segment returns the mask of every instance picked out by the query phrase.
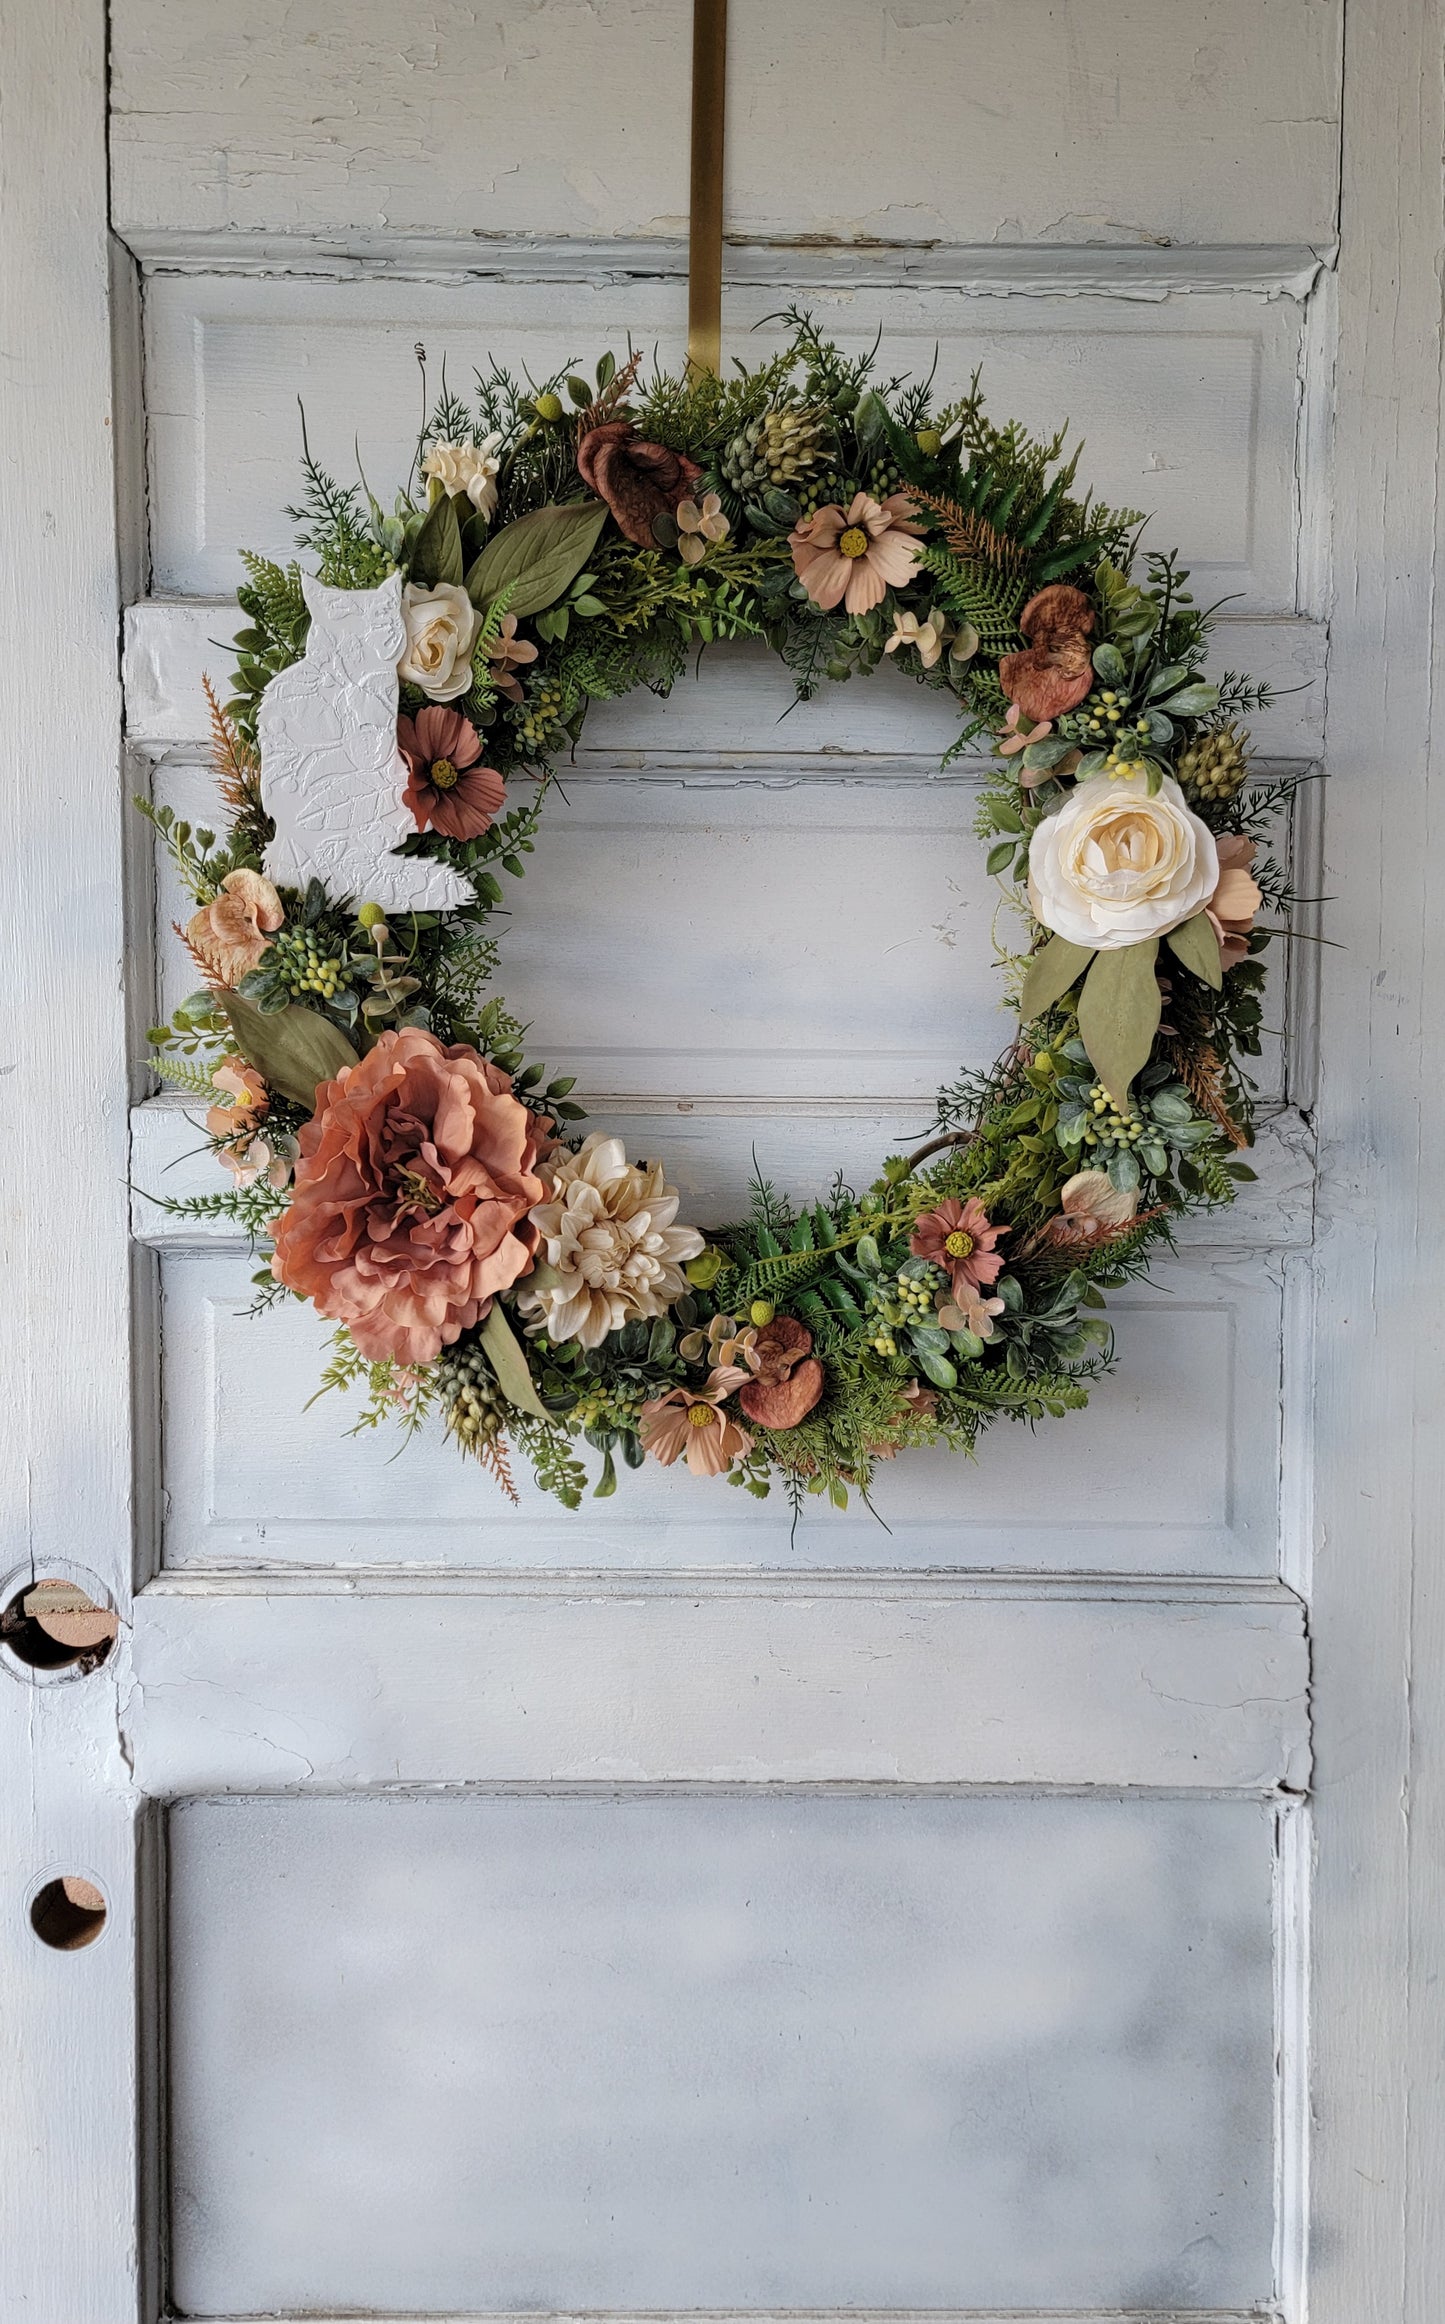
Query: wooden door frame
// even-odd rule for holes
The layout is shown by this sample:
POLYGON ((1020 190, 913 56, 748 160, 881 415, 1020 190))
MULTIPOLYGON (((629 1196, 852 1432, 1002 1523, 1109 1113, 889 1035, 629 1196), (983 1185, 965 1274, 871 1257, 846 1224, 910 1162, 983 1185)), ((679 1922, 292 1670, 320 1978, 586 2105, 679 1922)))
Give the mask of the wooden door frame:
MULTIPOLYGON (((1290 2207, 1318 2223, 1307 2279, 1310 2324, 1433 2324, 1445 2283, 1445 2103, 1440 2060, 1445 2043, 1445 1567, 1440 1556, 1445 1370, 1438 1305, 1440 1226, 1422 1175, 1442 1157, 1442 917, 1428 875, 1445 864, 1432 707, 1445 666, 1431 630, 1442 557, 1440 509, 1445 0, 1347 0, 1335 410, 1326 856, 1332 942, 1322 962, 1314 1491, 1311 1614, 1316 1755, 1308 2034, 1314 2130, 1290 2207)), ((127 1234, 124 844, 117 669, 121 558, 140 538, 134 509, 109 516, 134 462, 116 436, 140 418, 133 380, 116 392, 111 325, 132 323, 125 257, 114 271, 107 224, 107 32, 104 0, 11 0, 0 16, 0 196, 9 244, 0 274, 4 391, 7 829, 0 867, 7 894, 10 1196, 6 1208, 4 1574, 88 1571, 128 1614, 133 1558, 130 1247, 127 1234)), ((146 2062, 156 2051, 145 2003, 156 1927, 143 1804, 132 1787, 117 1718, 129 1681, 124 1638, 96 1676, 36 1686, 0 1671, 4 1896, 0 1916, 0 2241, 7 2313, 33 2324, 151 2324, 159 2298, 146 2062), (50 1952, 31 1935, 27 1905, 37 1883, 60 1870, 97 1879, 110 1905, 105 1936, 83 1953, 50 1952)), ((1286 2229, 1281 2274, 1292 2324, 1305 2317, 1304 2238, 1286 2229)))

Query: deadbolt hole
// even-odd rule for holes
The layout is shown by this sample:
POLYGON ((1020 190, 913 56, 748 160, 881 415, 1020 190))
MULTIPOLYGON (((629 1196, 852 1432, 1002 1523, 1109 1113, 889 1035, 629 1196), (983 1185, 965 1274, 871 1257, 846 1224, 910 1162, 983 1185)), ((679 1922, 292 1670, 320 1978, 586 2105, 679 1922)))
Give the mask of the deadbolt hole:
POLYGON ((104 1662, 114 1643, 118 1626, 114 1613, 98 1604, 79 1588, 57 1580, 26 1583, 0 1612, 0 1643, 23 1665, 38 1672, 72 1669, 88 1673, 104 1662))
POLYGON ((37 1892, 30 1905, 31 1924, 38 1939, 52 1949, 71 1952, 86 1947, 99 1937, 107 1920, 107 1907, 103 1894, 93 1882, 73 1874, 48 1881, 37 1892))

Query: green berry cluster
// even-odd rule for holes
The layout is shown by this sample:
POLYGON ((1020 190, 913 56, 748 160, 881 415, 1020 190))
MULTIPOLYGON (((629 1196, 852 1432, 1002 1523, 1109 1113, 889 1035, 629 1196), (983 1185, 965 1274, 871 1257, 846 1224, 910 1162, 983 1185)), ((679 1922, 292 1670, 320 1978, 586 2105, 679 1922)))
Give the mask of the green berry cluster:
POLYGON ((1096 1082, 1089 1088, 1088 1103, 1092 1117, 1084 1131, 1084 1144, 1118 1147, 1135 1147, 1149 1134, 1148 1126, 1140 1115, 1120 1109, 1101 1083, 1096 1082))
POLYGON ((445 1413, 446 1428, 464 1450, 474 1450, 494 1442, 506 1425, 508 1406, 487 1358, 478 1344, 461 1341, 444 1353, 438 1366, 437 1379, 445 1413))
POLYGON ((352 967, 344 947, 309 928, 283 928, 272 938, 267 965, 285 989, 300 996, 313 995, 325 1002, 332 1002, 343 985, 350 981, 352 967))
POLYGON ((562 684, 554 678, 543 677, 529 690, 522 713, 516 723, 519 740, 526 751, 540 753, 556 748, 565 741, 566 692, 562 684))

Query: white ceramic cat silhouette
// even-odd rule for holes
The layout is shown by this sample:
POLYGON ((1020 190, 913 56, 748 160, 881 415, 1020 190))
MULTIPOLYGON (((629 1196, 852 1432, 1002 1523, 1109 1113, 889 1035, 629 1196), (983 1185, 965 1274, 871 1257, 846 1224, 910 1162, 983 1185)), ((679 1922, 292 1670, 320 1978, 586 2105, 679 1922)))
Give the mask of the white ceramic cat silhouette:
POLYGON ((374 591, 335 589, 303 576, 303 587, 311 618, 304 659, 280 672, 265 689, 258 715, 262 799, 276 831, 264 857, 264 872, 275 883, 300 889, 316 877, 335 901, 374 902, 390 913, 410 910, 447 911, 473 900, 469 884, 446 864, 392 852, 417 826, 401 797, 409 772, 397 746, 398 663, 405 645, 400 576, 394 573, 374 591))

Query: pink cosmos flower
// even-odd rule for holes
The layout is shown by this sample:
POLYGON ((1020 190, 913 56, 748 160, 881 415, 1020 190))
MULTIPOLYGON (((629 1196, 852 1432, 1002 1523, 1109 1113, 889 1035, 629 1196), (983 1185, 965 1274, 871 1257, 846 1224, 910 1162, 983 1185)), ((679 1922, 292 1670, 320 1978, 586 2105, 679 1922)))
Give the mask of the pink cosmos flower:
POLYGON ((1220 942, 1222 968, 1227 972, 1248 956, 1247 940, 1263 901, 1262 893, 1251 873, 1256 843, 1241 836, 1232 834, 1215 839, 1220 878, 1206 911, 1220 942))
POLYGON ((910 1241, 910 1251, 947 1269, 955 1298, 960 1300, 966 1290, 977 1293, 994 1282, 1002 1270, 1003 1256, 994 1249, 999 1237, 1010 1230, 1005 1226, 992 1226, 976 1196, 971 1196, 963 1204, 952 1198, 916 1219, 910 1241))
POLYGON ((398 719, 397 744, 411 772, 403 797, 421 831, 429 827, 459 842, 476 838, 489 828, 505 799, 505 787, 500 773, 477 764, 482 755, 482 741, 476 729, 460 712, 441 704, 428 704, 413 719, 404 715, 398 719))
POLYGON ((666 1466, 684 1455, 691 1473, 704 1477, 721 1475, 752 1446, 751 1434, 720 1409, 726 1398, 751 1378, 749 1373, 736 1366, 714 1368, 704 1390, 680 1386, 644 1404, 639 1415, 639 1435, 645 1449, 666 1466))
POLYGON ((846 513, 838 504, 827 504, 799 523, 788 537, 795 569, 809 596, 825 611, 842 604, 849 614, 863 614, 880 604, 889 588, 904 588, 913 577, 919 554, 915 537, 922 529, 910 521, 914 505, 903 492, 891 495, 881 503, 861 492, 855 495, 846 513))

